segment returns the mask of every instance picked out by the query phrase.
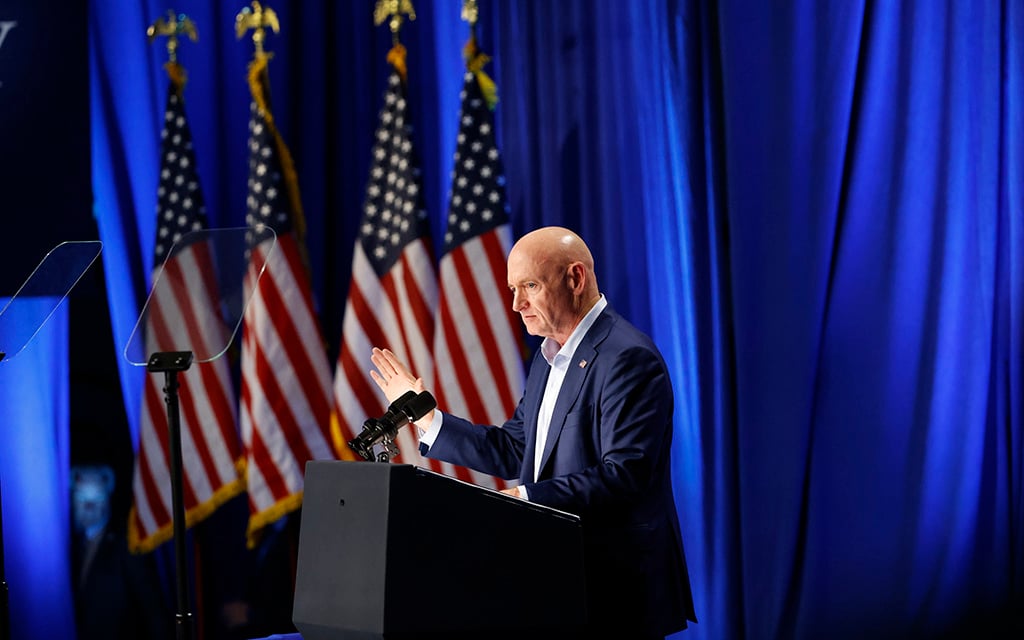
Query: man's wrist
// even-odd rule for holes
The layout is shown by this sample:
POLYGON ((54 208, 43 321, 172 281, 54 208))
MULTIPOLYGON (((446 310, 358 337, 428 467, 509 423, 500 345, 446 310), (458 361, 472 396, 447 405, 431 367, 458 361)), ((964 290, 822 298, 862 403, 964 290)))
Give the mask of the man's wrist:
POLYGON ((415 423, 417 434, 420 442, 429 448, 433 443, 437 436, 443 422, 443 413, 439 410, 434 409, 429 423, 426 423, 426 428, 421 427, 426 417, 415 423))

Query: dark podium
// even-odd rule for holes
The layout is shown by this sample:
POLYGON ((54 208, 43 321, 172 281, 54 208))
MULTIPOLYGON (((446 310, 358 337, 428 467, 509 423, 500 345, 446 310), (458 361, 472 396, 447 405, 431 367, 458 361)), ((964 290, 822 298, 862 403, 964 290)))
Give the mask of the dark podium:
POLYGON ((297 569, 293 619, 304 640, 347 640, 437 638, 570 638, 586 620, 582 534, 581 522, 576 516, 508 496, 406 464, 360 462, 314 461, 307 463, 297 569))

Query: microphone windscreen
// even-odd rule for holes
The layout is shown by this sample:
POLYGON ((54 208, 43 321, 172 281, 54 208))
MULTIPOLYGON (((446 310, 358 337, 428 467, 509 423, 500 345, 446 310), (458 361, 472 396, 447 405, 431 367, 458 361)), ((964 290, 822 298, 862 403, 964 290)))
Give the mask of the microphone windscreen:
POLYGON ((409 402, 417 396, 416 391, 410 390, 394 400, 388 407, 387 411, 400 411, 409 402))
POLYGON ((410 400, 403 406, 401 407, 401 411, 407 416, 410 422, 414 422, 427 414, 437 406, 435 398, 428 391, 423 391, 410 400))

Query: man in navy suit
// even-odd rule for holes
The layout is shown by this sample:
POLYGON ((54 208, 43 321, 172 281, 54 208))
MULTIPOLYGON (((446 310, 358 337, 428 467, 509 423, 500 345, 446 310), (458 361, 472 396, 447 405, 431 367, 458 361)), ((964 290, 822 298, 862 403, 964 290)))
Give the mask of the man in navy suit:
MULTIPOLYGON (((530 368, 524 395, 512 417, 502 426, 481 426, 435 410, 416 423, 424 455, 521 482, 505 493, 580 515, 584 530, 590 629, 602 637, 655 638, 686 628, 687 620, 696 621, 671 485, 669 459, 672 430, 673 394, 665 363, 652 341, 615 312, 598 289, 591 253, 580 237, 566 229, 548 226, 525 235, 511 250, 508 260, 508 281, 514 311, 520 314, 528 333, 545 338, 530 368)), ((409 389, 422 390, 423 385, 391 351, 374 348, 372 377, 391 402, 409 389)), ((524 540, 522 545, 542 544, 543 540, 524 540)))

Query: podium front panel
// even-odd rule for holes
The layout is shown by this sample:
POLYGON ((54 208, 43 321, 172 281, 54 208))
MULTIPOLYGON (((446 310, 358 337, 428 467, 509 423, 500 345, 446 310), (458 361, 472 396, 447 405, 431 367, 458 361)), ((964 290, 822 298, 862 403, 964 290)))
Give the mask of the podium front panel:
POLYGON ((371 638, 463 637, 506 634, 538 634, 579 628, 586 618, 581 525, 577 517, 408 465, 355 462, 317 461, 307 464, 293 617, 305 640, 367 640, 371 638))

